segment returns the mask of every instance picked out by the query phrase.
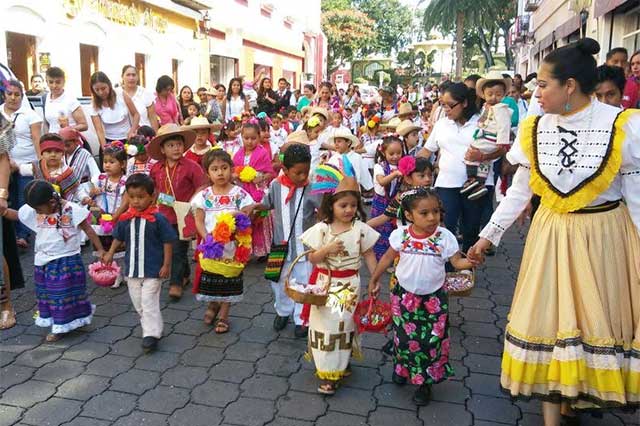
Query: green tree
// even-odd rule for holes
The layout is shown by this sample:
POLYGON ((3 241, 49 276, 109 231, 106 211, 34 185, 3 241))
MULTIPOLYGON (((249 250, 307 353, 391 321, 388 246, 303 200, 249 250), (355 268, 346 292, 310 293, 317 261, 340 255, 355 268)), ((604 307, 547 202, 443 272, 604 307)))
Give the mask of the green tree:
MULTIPOLYGON (((365 14, 375 22, 374 28, 375 34, 374 40, 363 49, 362 54, 365 55, 377 53, 389 56, 394 51, 399 51, 411 42, 413 22, 413 15, 411 9, 397 0, 352 0, 352 5, 365 14)), ((339 0, 329 0, 334 2, 339 0)))
POLYGON ((455 54, 456 58, 455 77, 458 81, 462 77, 463 54, 463 41, 466 21, 470 10, 479 8, 479 2, 475 0, 431 0, 424 11, 423 22, 424 28, 427 35, 431 30, 435 29, 446 35, 455 32, 456 50, 455 54))
POLYGON ((345 63, 353 61, 367 45, 371 43, 374 38, 374 22, 365 14, 357 10, 332 10, 323 12, 321 21, 323 31, 327 37, 328 47, 328 73, 332 73, 345 63))
POLYGON ((346 10, 351 8, 351 0, 321 0, 321 10, 323 13, 329 11, 342 10, 346 10))

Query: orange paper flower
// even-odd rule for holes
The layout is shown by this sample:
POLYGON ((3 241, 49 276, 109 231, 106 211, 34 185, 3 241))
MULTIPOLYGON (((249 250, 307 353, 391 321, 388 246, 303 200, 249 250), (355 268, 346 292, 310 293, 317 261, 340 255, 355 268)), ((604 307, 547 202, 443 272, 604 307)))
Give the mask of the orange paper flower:
POLYGON ((225 223, 217 223, 214 231, 213 236, 216 241, 226 244, 231 241, 231 232, 229 226, 225 223))

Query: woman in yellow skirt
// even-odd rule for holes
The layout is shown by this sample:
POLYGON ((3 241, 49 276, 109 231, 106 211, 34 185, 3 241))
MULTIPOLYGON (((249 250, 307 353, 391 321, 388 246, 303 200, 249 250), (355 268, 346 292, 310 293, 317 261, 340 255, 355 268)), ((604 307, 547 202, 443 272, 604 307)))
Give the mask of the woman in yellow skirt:
MULTIPOLYGON (((470 257, 480 260, 491 243, 498 245, 503 234, 527 206, 533 194, 541 196, 541 205, 532 222, 527 239, 505 336, 500 387, 514 398, 542 398, 545 425, 559 425, 563 416, 575 417, 574 409, 621 407, 639 407, 640 397, 640 113, 633 110, 624 111, 601 103, 591 96, 597 80, 596 63, 593 57, 600 49, 593 39, 584 39, 558 49, 546 56, 538 72, 537 98, 546 114, 540 117, 529 117, 522 123, 518 139, 506 158, 519 166, 511 188, 480 235, 480 240, 469 251, 470 257)), ((578 420, 566 418, 568 425, 578 420)))

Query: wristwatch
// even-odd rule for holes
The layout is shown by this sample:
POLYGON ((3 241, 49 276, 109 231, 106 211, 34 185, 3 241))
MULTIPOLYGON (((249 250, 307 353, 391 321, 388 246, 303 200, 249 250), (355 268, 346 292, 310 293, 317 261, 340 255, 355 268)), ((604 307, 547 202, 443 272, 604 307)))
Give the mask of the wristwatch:
POLYGON ((8 200, 9 196, 9 193, 7 189, 5 188, 0 188, 0 199, 8 200))

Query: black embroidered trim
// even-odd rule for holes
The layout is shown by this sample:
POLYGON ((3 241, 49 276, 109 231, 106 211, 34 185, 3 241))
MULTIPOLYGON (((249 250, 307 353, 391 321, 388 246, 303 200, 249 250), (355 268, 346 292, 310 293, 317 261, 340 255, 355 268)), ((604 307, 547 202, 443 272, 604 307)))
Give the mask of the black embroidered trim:
POLYGON ((608 347, 590 345, 581 341, 579 337, 564 339, 558 339, 553 345, 538 343, 533 343, 527 342, 512 335, 507 332, 505 339, 512 344, 525 350, 543 352, 552 352, 556 348, 566 348, 572 346, 582 346, 584 351, 585 352, 596 355, 612 355, 623 354, 625 358, 635 358, 640 359, 640 352, 634 349, 626 351, 620 346, 608 347))
POLYGON ((619 408, 634 410, 640 408, 640 402, 631 402, 626 404, 622 404, 616 401, 611 401, 603 400, 592 395, 580 392, 577 397, 569 397, 563 394, 559 391, 550 391, 546 394, 533 393, 529 395, 520 394, 515 396, 511 394, 510 390, 500 386, 501 392, 509 396, 512 401, 522 401, 527 402, 536 399, 546 402, 550 402, 557 403, 566 402, 574 404, 580 401, 584 401, 592 403, 599 406, 599 408, 575 409, 582 412, 597 411, 601 411, 601 409, 621 409, 619 408))
POLYGON ((633 170, 635 171, 622 172, 621 175, 624 176, 640 175, 640 170, 633 170))
POLYGON ((544 174, 540 171, 538 160, 537 137, 539 121, 541 117, 539 116, 535 119, 532 132, 532 138, 534 161, 534 166, 538 174, 551 190, 562 198, 567 198, 581 189, 602 174, 610 158, 613 148, 613 142, 616 132, 616 123, 623 110, 616 115, 614 120, 606 152, 600 165, 597 171, 579 184, 569 192, 565 193, 556 188, 544 174))
POLYGON ((489 223, 493 225, 502 231, 506 231, 506 229, 504 227, 493 221, 489 221, 491 222, 489 223))

